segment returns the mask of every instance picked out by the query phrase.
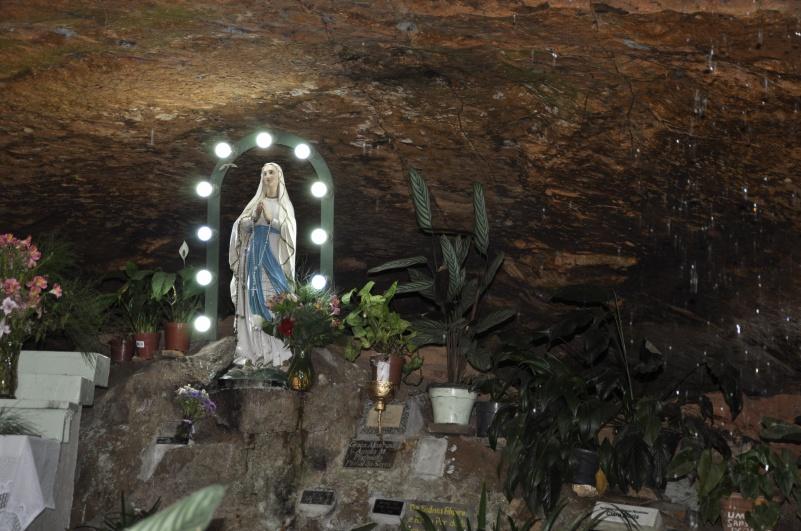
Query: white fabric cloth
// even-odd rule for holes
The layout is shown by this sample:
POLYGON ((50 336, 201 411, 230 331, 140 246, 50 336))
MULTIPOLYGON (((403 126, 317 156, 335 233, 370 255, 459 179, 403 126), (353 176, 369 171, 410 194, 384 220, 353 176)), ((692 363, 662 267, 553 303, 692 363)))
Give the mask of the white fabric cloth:
POLYGON ((57 470, 60 451, 60 444, 57 440, 15 435, 16 436, 0 436, 0 531, 20 531, 26 529, 37 516, 46 508, 55 509, 54 490, 55 477, 57 470))

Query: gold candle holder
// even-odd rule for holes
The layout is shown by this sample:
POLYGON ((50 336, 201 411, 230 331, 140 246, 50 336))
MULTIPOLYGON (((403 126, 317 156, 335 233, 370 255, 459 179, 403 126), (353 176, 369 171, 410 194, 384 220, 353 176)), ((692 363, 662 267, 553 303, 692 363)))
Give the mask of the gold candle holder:
POLYGON ((371 358, 372 379, 369 388, 369 393, 375 404, 374 408, 378 414, 378 427, 379 437, 382 438, 382 413, 385 411, 387 402, 390 400, 394 392, 394 386, 389 377, 389 362, 382 355, 371 358))

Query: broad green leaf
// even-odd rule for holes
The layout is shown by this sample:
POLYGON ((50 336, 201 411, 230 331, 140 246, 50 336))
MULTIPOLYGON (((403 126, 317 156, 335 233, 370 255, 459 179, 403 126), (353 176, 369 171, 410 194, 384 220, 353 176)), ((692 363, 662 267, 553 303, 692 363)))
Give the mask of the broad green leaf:
POLYGON ((416 265, 427 264, 427 259, 423 256, 417 256, 415 257, 407 258, 391 261, 375 267, 368 270, 368 274, 373 274, 385 271, 410 267, 416 265))
POLYGON ((415 210, 416 218, 419 227, 425 231, 431 231, 432 227, 432 221, 429 192, 425 181, 420 173, 412 168, 409 173, 411 193, 415 210))
POLYGON ((423 280, 419 281, 414 281, 402 284, 397 287, 396 294, 413 293, 426 291, 432 289, 433 285, 433 280, 423 280))
POLYGON ((461 291, 462 268, 459 263, 457 254, 449 238, 444 235, 440 237, 440 244, 446 266, 448 273, 448 292, 447 297, 449 301, 453 300, 461 291))
POLYGON ((487 268, 482 279, 480 287, 480 292, 483 293, 488 289, 495 277, 505 258, 505 254, 503 252, 499 252, 487 268))
POLYGON ((639 356, 639 362, 633 368, 635 373, 642 376, 653 374, 663 368, 665 363, 664 356, 661 351, 648 340, 644 339, 641 344, 639 356))
POLYGON ((709 495, 718 485, 722 480, 726 470, 726 464, 722 462, 716 463, 713 458, 712 450, 704 450, 701 454, 698 464, 698 486, 699 496, 702 497, 709 495))
POLYGON ((765 441, 784 442, 801 443, 801 426, 784 422, 770 417, 763 417, 762 422, 762 430, 759 436, 765 441))
POLYGON ((474 240, 477 248, 481 254, 486 256, 489 243, 489 226, 487 218, 483 186, 477 182, 473 184, 473 196, 475 224, 474 229, 474 240))
POLYGON ((193 531, 206 528, 210 522, 217 507, 222 500, 226 488, 220 485, 212 485, 196 492, 182 499, 163 510, 131 527, 128 531, 193 531))
POLYGON ((176 273, 169 273, 161 271, 157 271, 152 275, 151 284, 152 291, 151 295, 153 299, 159 301, 166 295, 175 284, 176 277, 176 273))
POLYGON ((516 311, 512 309, 500 309, 502 310, 497 310, 485 316, 479 320, 474 329, 475 334, 481 334, 515 317, 516 311))
POLYGON ((477 303, 478 287, 478 280, 472 277, 463 287, 459 302, 455 311, 456 315, 463 316, 477 303))
POLYGON ((685 476, 695 470, 698 458, 698 453, 696 448, 692 447, 684 447, 674 456, 668 467, 667 474, 668 478, 675 479, 685 476))

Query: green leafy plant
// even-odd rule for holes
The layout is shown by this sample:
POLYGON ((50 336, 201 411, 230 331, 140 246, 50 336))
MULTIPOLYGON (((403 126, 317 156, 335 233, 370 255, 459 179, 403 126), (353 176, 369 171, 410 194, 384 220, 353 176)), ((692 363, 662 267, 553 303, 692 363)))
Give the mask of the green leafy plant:
POLYGON ((10 408, 0 408, 0 435, 17 435, 40 436, 33 424, 28 421, 10 408))
POLYGON ((367 271, 372 274, 391 270, 406 269, 411 281, 398 286, 397 293, 416 293, 435 305, 435 315, 413 322, 413 328, 416 332, 414 342, 418 345, 446 345, 448 383, 463 383, 467 363, 484 372, 491 367, 491 353, 482 340, 492 330, 513 318, 516 312, 508 307, 484 314, 480 312, 480 304, 504 260, 504 254, 500 252, 491 256, 489 246, 489 226, 485 205, 483 186, 479 183, 473 183, 473 198, 474 220, 472 229, 468 231, 440 228, 433 226, 429 190, 423 178, 415 169, 409 172, 411 192, 418 228, 431 237, 432 259, 421 256, 391 261, 367 271), (474 248, 477 256, 470 257, 474 248))
POLYGON ((167 322, 188 323, 200 308, 204 289, 194 280, 198 268, 187 266, 176 272, 157 271, 153 273, 151 284, 151 293, 156 302, 161 303, 167 322))
MULTIPOLYGON (((490 444, 494 448, 499 437, 507 440, 502 455, 505 491, 510 498, 520 490, 532 513, 543 507, 548 513, 557 507, 562 482, 570 479, 576 462, 575 451, 580 449, 598 452, 600 464, 610 483, 624 492, 646 486, 662 488, 667 480, 667 469, 679 441, 691 435, 708 445, 726 452, 728 447, 723 437, 699 417, 683 414, 680 407, 690 397, 675 393, 690 375, 706 370, 723 390, 735 415, 741 406, 740 391, 736 381, 717 377, 710 364, 701 364, 676 382, 663 374, 664 356, 651 342, 642 338, 636 355, 632 355, 623 334, 618 300, 613 292, 599 288, 571 287, 558 291, 553 299, 575 307, 551 326, 534 334, 527 342, 508 347, 496 360, 496 366, 513 368, 503 378, 517 400, 500 408, 490 429, 490 444), (601 428, 606 428, 611 439, 598 440, 601 428)), ((695 397, 704 417, 712 415, 709 399, 700 394, 695 397)), ((505 374, 496 367, 496 376, 505 374)))
POLYGON ((369 280, 357 293, 355 289, 342 296, 342 303, 353 308, 343 320, 344 325, 350 329, 353 335, 353 341, 348 343, 345 350, 345 356, 351 362, 355 361, 363 350, 371 349, 384 354, 392 354, 410 358, 404 366, 404 372, 408 373, 419 368, 422 364, 422 358, 411 353, 415 348, 413 341, 415 335, 409 322, 401 318, 399 314, 389 307, 397 289, 396 281, 382 294, 372 294, 371 291, 375 283, 369 280), (353 304, 358 297, 358 303, 353 304))
POLYGON ((209 525, 216 509, 222 501, 226 488, 220 485, 212 485, 199 490, 188 496, 178 501, 161 511, 142 520, 132 527, 128 531, 195 531, 205 529, 209 525))
POLYGON ((156 271, 140 269, 132 262, 127 262, 125 270, 125 284, 117 291, 117 306, 121 309, 125 319, 134 333, 143 332, 155 332, 160 324, 162 308, 154 294, 153 279, 156 271))
POLYGON ((693 472, 697 475, 696 486, 698 494, 701 518, 712 524, 720 518, 720 500, 736 492, 755 503, 753 509, 746 514, 746 521, 757 531, 768 531, 775 528, 781 515, 781 504, 794 501, 797 508, 801 497, 801 479, 796 462, 786 448, 777 454, 766 445, 758 445, 739 455, 726 457, 715 450, 698 445, 685 445, 676 455, 670 466, 669 473, 674 477, 681 477, 693 472))

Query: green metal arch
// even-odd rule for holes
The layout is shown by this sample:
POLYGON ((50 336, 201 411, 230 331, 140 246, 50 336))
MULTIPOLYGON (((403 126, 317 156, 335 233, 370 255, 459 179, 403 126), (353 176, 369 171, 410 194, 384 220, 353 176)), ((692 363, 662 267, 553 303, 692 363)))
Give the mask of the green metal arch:
POLYGON ((320 225, 328 234, 328 238, 320 250, 320 273, 326 277, 330 285, 333 281, 334 202, 334 188, 331 173, 325 161, 312 144, 300 137, 287 132, 265 127, 243 138, 231 145, 232 149, 231 155, 218 161, 209 180, 213 187, 212 193, 207 199, 207 226, 211 228, 213 235, 211 240, 207 242, 206 255, 206 266, 212 275, 212 282, 205 288, 205 314, 211 321, 211 328, 205 335, 210 339, 217 339, 217 321, 219 285, 220 236, 220 203, 222 183, 233 162, 240 156, 253 149, 261 149, 256 142, 257 136, 264 131, 272 135, 272 143, 267 149, 276 146, 286 147, 293 151, 300 144, 306 143, 311 150, 310 156, 305 160, 310 163, 315 172, 318 181, 322 181, 328 188, 327 194, 321 199, 321 210, 320 225))

